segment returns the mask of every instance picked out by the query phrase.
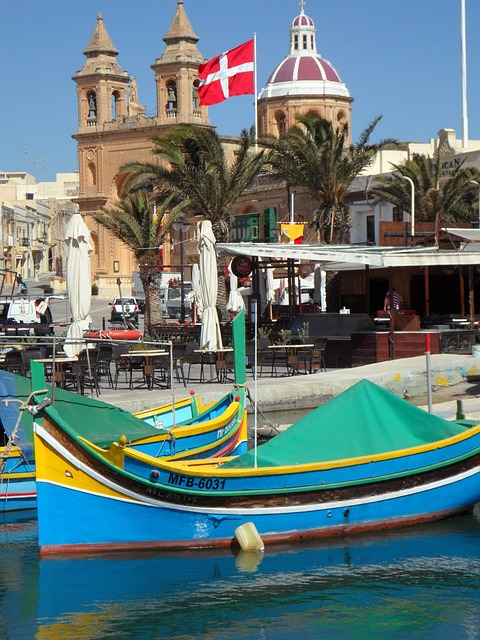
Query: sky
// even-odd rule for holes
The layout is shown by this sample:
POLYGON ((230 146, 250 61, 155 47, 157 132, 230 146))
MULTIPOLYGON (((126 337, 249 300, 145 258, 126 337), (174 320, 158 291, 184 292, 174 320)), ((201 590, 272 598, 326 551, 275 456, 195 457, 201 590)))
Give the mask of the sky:
MULTIPOLYGON (((0 171, 28 171, 40 181, 55 179, 55 173, 77 171, 76 143, 72 138, 77 126, 76 86, 72 78, 85 62, 84 53, 95 27, 97 13, 102 13, 105 26, 119 54, 117 60, 124 70, 136 78, 140 103, 146 106, 147 115, 155 115, 156 104, 154 74, 150 67, 165 49, 164 38, 176 9, 176 0, 35 0, 0 0, 0 68, 1 88, 0 111, 0 171)), ((370 141, 389 137, 402 141, 428 142, 442 128, 453 128, 462 137, 462 89, 460 0, 306 0, 305 11, 314 21, 317 29, 317 51, 334 66, 354 99, 352 107, 352 132, 354 142, 376 116, 383 116, 370 141)), ((198 49, 207 60, 257 35, 257 74, 259 92, 270 74, 289 52, 289 26, 299 11, 299 0, 184 0, 184 6, 193 28, 199 38, 198 49)), ((475 0, 466 0, 467 34, 468 139, 480 139, 480 38, 476 37, 480 24, 480 3, 475 0)), ((209 109, 210 120, 221 134, 236 135, 254 123, 253 96, 233 97, 209 109)))

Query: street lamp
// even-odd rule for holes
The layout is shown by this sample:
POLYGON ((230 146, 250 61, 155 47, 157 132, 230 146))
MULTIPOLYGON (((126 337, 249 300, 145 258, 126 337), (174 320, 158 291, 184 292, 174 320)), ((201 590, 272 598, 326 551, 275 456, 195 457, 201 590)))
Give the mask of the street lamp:
POLYGON ((414 242, 415 230, 415 186, 413 181, 410 177, 402 175, 402 178, 410 183, 411 191, 411 232, 412 242, 414 242))
POLYGON ((479 190, 478 195, 478 205, 479 213, 478 211, 479 219, 479 223, 478 221, 479 228, 480 230, 480 184, 476 181, 475 180, 471 180, 470 183, 477 186, 479 190))
POLYGON ((180 244, 180 262, 181 284, 181 317, 180 319, 183 324, 185 321, 185 299, 184 276, 184 264, 183 235, 184 229, 188 228, 190 224, 184 216, 180 216, 174 221, 173 226, 174 230, 179 232, 180 244))

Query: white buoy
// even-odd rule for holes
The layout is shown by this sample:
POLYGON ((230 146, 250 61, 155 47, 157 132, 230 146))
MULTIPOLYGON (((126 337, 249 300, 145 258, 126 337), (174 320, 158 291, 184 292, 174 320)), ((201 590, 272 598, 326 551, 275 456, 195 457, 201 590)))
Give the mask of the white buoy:
POLYGON ((240 546, 243 551, 263 551, 265 547, 263 542, 255 526, 252 522, 246 522, 235 529, 235 536, 240 546))

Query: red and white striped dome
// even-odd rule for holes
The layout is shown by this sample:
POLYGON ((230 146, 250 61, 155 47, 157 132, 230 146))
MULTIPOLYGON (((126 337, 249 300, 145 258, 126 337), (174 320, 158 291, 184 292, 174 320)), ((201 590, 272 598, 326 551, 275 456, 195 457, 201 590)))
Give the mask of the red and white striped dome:
POLYGON ((290 28, 290 53, 273 71, 260 95, 260 99, 265 98, 299 95, 332 95, 346 97, 350 97, 350 93, 332 64, 317 53, 316 44, 316 30, 313 20, 304 13, 304 4, 303 0, 300 2, 301 12, 293 21, 290 28))

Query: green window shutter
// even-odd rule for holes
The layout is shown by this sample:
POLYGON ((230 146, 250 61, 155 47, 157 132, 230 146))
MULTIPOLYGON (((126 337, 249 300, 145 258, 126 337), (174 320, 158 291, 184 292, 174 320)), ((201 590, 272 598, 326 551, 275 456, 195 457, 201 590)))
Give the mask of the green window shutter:
POLYGON ((271 207, 264 210, 264 237, 265 241, 270 242, 277 242, 278 240, 277 210, 276 207, 271 207))

